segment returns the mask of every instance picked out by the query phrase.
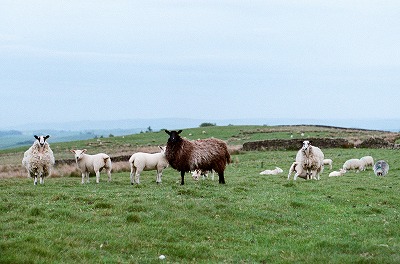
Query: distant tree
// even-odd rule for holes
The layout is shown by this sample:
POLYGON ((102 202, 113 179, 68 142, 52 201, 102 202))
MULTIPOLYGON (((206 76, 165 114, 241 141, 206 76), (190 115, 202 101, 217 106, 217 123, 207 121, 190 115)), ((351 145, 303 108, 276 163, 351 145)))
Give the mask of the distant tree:
POLYGON ((151 132, 153 131, 151 127, 152 126, 149 126, 146 131, 146 133, 151 132))
POLYGON ((200 127, 205 127, 216 126, 216 123, 212 123, 207 122, 200 124, 199 128, 200 127))
POLYGON ((115 137, 114 136, 113 134, 109 134, 110 139, 111 137, 115 137))

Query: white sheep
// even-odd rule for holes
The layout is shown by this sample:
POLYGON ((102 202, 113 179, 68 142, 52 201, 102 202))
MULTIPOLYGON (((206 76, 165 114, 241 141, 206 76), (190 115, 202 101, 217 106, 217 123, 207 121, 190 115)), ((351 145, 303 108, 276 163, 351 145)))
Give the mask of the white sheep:
MULTIPOLYGON (((296 162, 300 162, 301 167, 306 171, 307 179, 311 178, 319 180, 320 179, 320 175, 323 171, 324 167, 323 161, 324 159, 324 155, 322 151, 318 147, 312 146, 308 140, 304 140, 302 148, 298 152, 296 156, 296 162)), ((294 177, 295 181, 299 175, 297 172, 294 177)))
POLYGON ((374 165, 374 160, 372 156, 365 156, 359 159, 364 163, 364 167, 363 170, 364 170, 369 166, 373 167, 374 165))
POLYGON ((260 173, 262 175, 276 175, 283 172, 283 170, 281 168, 277 167, 273 170, 265 170, 260 173))
POLYGON ((84 150, 71 150, 72 153, 74 153, 76 162, 78 167, 82 173, 82 184, 84 184, 85 175, 87 179, 87 183, 89 183, 89 173, 96 173, 96 183, 99 183, 100 175, 100 171, 105 169, 107 173, 109 183, 111 180, 111 175, 112 165, 110 157, 104 153, 100 153, 93 155, 86 154, 87 150, 83 149, 84 150))
POLYGON ((332 159, 324 159, 323 162, 324 165, 329 165, 330 167, 330 171, 332 169, 332 165, 333 163, 332 159))
POLYGON ((338 170, 340 171, 332 171, 329 175, 329 177, 341 176, 345 174, 346 172, 346 170, 342 169, 338 170))
POLYGON ((129 161, 131 168, 130 178, 132 186, 134 183, 140 184, 140 175, 143 170, 145 171, 152 170, 157 170, 156 182, 161 184, 162 171, 170 165, 166 159, 165 154, 166 147, 159 147, 162 152, 156 153, 147 153, 139 152, 135 153, 130 157, 129 161))
POLYGON ((309 179, 310 175, 310 173, 306 170, 303 169, 301 165, 300 167, 300 162, 293 162, 289 170, 288 176, 287 179, 290 180, 290 176, 294 173, 298 175, 296 176, 304 179, 309 179))
POLYGON ((50 137, 49 135, 45 136, 40 136, 34 135, 35 139, 36 139, 32 146, 25 152, 22 161, 22 165, 26 168, 28 172, 28 176, 34 178, 34 185, 37 185, 37 178, 40 177, 40 184, 44 184, 44 177, 51 175, 51 170, 55 162, 54 156, 49 144, 45 141, 50 137))
MULTIPOLYGON (((194 180, 198 181, 201 175, 203 179, 204 179, 208 177, 208 171, 206 171, 199 169, 194 169, 196 170, 192 171, 192 176, 194 180)), ((212 171, 211 179, 214 180, 214 172, 212 169, 211 173, 212 171)))
POLYGON ((350 170, 356 170, 356 174, 357 173, 360 171, 364 170, 364 162, 359 159, 349 159, 343 164, 342 168, 347 171, 350 170))
POLYGON ((386 176, 389 170, 389 165, 386 161, 382 160, 380 160, 374 165, 373 169, 376 176, 386 176))

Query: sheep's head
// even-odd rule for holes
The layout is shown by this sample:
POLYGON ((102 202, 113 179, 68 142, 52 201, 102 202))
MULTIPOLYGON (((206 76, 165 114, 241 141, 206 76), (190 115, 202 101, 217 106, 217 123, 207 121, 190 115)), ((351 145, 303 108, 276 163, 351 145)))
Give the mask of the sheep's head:
POLYGON ((166 146, 158 146, 160 150, 161 155, 162 154, 165 154, 166 148, 166 146))
POLYGON ((81 158, 82 160, 83 155, 87 150, 85 149, 81 150, 70 150, 73 154, 74 152, 76 162, 78 162, 81 158))
POLYGON ((304 140, 306 141, 303 141, 302 150, 305 151, 311 146, 311 144, 308 140, 304 140))
POLYGON ((168 140, 168 143, 175 143, 181 141, 182 139, 179 134, 183 131, 182 130, 176 131, 171 131, 165 130, 166 133, 170 136, 168 140))
POLYGON ((35 139, 39 142, 40 147, 44 147, 45 144, 47 139, 50 137, 49 135, 45 136, 40 135, 42 136, 40 136, 34 135, 35 139))

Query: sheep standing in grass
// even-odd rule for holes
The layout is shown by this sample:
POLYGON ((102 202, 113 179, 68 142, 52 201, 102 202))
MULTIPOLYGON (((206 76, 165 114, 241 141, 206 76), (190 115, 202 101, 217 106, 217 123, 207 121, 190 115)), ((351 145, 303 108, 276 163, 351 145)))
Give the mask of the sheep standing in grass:
POLYGON ((346 170, 342 169, 338 170, 340 171, 332 171, 329 175, 329 177, 343 176, 346 172, 346 170))
POLYGON ((226 143, 221 140, 212 138, 200 140, 190 141, 181 137, 179 134, 183 131, 182 130, 176 131, 172 131, 164 130, 169 136, 166 151, 166 157, 171 167, 181 172, 181 185, 184 185, 184 178, 185 172, 193 171, 199 169, 209 171, 213 170, 217 172, 219 177, 219 184, 225 184, 224 172, 226 165, 230 163, 230 155, 226 143))
POLYGON ((283 170, 281 168, 277 167, 273 170, 265 170, 260 173, 260 175, 276 175, 283 172, 283 170))
POLYGON ((302 166, 301 167, 300 162, 293 162, 289 170, 289 171, 287 179, 290 180, 290 176, 294 173, 298 175, 296 176, 305 179, 309 179, 310 177, 310 173, 306 170, 304 170, 302 166))
POLYGON ((87 179, 87 183, 89 183, 89 173, 96 173, 96 183, 99 183, 100 176, 100 172, 105 169, 108 175, 108 181, 111 182, 111 173, 112 165, 110 157, 106 153, 101 153, 93 155, 86 154, 87 150, 83 149, 84 150, 71 150, 72 153, 74 153, 76 162, 78 167, 82 173, 82 184, 84 184, 85 175, 87 179))
POLYGON ((359 159, 349 159, 344 163, 342 168, 347 171, 350 170, 356 170, 356 174, 357 173, 362 170, 364 170, 364 162, 359 159))
MULTIPOLYGON (((208 171, 204 171, 199 169, 195 169, 197 170, 192 171, 192 176, 194 180, 198 181, 201 176, 202 176, 203 180, 204 179, 208 177, 208 171)), ((214 171, 210 172, 212 173, 211 175, 211 179, 214 180, 214 171)))
POLYGON ((165 147, 159 147, 161 151, 160 153, 147 153, 139 152, 135 153, 130 157, 129 161, 131 169, 130 179, 132 186, 134 183, 140 184, 140 175, 142 171, 157 170, 156 182, 161 184, 162 171, 169 166, 165 156, 165 147))
POLYGON ((323 162, 324 165, 329 165, 330 167, 330 171, 332 169, 332 165, 333 163, 332 159, 324 159, 323 162))
MULTIPOLYGON (((323 159, 324 161, 324 155, 322 151, 318 147, 312 146, 308 140, 304 140, 302 148, 298 152, 296 156, 296 162, 300 162, 300 164, 305 172, 306 170, 307 179, 311 178, 319 180, 320 178, 320 173, 322 173, 324 168, 323 159)), ((294 177, 294 181, 299 176, 297 172, 294 177)))
POLYGON ((37 185, 37 178, 40 177, 40 184, 44 184, 44 178, 50 175, 53 166, 55 162, 54 156, 49 144, 45 141, 50 137, 49 135, 45 136, 40 136, 34 135, 35 139, 36 139, 32 146, 25 152, 22 161, 22 165, 26 168, 28 172, 28 176, 33 177, 34 179, 34 185, 37 185))
POLYGON ((373 167, 374 165, 374 161, 372 156, 365 156, 359 159, 364 163, 364 167, 363 171, 364 170, 368 167, 370 166, 373 167))
POLYGON ((373 168, 374 172, 376 176, 386 176, 389 170, 389 165, 386 161, 382 160, 378 160, 380 161, 376 162, 373 168))

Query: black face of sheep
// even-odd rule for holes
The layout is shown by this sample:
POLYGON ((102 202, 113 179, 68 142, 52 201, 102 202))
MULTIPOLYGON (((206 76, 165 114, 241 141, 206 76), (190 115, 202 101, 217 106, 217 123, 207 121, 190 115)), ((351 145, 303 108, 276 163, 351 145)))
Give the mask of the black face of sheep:
POLYGON ((170 136, 168 140, 168 142, 175 143, 180 141, 181 139, 180 135, 179 135, 182 131, 183 130, 175 131, 171 131, 165 130, 166 133, 170 136))
POLYGON ((45 136, 40 136, 34 135, 35 139, 36 139, 38 140, 41 147, 45 146, 44 145, 46 140, 50 137, 49 135, 45 136))

